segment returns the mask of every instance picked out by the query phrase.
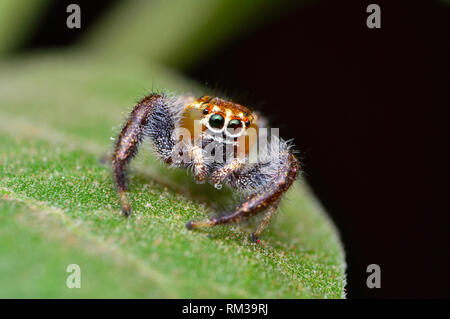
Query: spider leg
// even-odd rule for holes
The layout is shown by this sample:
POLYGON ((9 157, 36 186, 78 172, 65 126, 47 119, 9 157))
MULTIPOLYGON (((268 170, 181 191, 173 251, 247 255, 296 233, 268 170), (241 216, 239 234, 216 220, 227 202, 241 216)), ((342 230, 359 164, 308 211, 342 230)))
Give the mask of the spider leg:
POLYGON ((131 113, 127 122, 120 133, 115 149, 112 161, 114 178, 116 183, 121 205, 122 211, 125 216, 129 216, 131 212, 131 206, 126 192, 127 190, 127 178, 126 169, 127 165, 136 154, 138 150, 138 148, 144 137, 148 120, 156 105, 160 104, 162 100, 162 96, 154 94, 151 94, 138 103, 131 113))
MULTIPOLYGON (((294 181, 298 173, 299 165, 294 156, 290 152, 283 155, 283 163, 273 181, 262 191, 249 196, 232 213, 204 221, 189 221, 186 225, 187 229, 192 229, 230 223, 235 223, 240 221, 245 218, 252 216, 272 206, 277 205, 281 197, 290 187, 294 181)), ((267 225, 271 217, 275 213, 271 212, 267 219, 267 225)), ((263 230, 266 225, 261 226, 263 230)))
POLYGON ((242 167, 244 163, 241 159, 236 158, 231 161, 231 162, 217 170, 211 175, 211 180, 215 188, 220 189, 223 182, 228 176, 242 167))
POLYGON ((204 183, 206 179, 207 175, 207 172, 204 157, 203 159, 202 148, 196 145, 194 145, 190 147, 190 156, 192 160, 193 166, 193 173, 195 178, 198 183, 204 183))
POLYGON ((271 220, 276 213, 278 209, 279 201, 281 200, 278 200, 278 201, 268 208, 264 215, 264 216, 262 220, 258 226, 255 232, 251 234, 251 240, 254 242, 258 241, 258 240, 262 233, 269 224, 271 220))

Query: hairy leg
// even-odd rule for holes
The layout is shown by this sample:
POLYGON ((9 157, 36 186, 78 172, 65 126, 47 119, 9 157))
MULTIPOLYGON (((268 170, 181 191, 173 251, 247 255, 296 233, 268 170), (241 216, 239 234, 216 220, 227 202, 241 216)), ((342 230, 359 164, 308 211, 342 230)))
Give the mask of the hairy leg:
POLYGON ((211 180, 215 188, 220 189, 221 185, 228 176, 234 172, 238 170, 243 166, 244 162, 243 160, 236 158, 231 161, 231 162, 217 170, 211 175, 211 180))
POLYGON ((204 221, 189 221, 186 225, 187 229, 192 229, 230 223, 235 223, 240 221, 245 218, 252 216, 272 206, 277 205, 281 197, 290 187, 298 174, 299 166, 298 162, 292 154, 288 153, 284 157, 284 162, 273 181, 262 192, 251 195, 246 198, 245 201, 238 206, 235 211, 229 214, 208 220, 204 221))
POLYGON ((115 149, 112 161, 114 178, 116 183, 123 214, 128 217, 131 212, 131 207, 126 193, 127 189, 127 185, 126 166, 137 153, 139 145, 143 140, 150 115, 154 110, 155 106, 162 103, 162 96, 154 94, 151 94, 138 103, 131 113, 127 122, 123 128, 118 138, 115 149))
POLYGON ((207 175, 207 171, 204 158, 203 159, 202 148, 196 145, 192 145, 189 151, 193 166, 193 173, 195 178, 197 182, 202 183, 204 183, 206 179, 207 175))
POLYGON ((271 220, 278 210, 279 200, 267 209, 262 220, 258 226, 255 232, 251 234, 251 239, 254 243, 258 240, 262 233, 269 224, 271 220))

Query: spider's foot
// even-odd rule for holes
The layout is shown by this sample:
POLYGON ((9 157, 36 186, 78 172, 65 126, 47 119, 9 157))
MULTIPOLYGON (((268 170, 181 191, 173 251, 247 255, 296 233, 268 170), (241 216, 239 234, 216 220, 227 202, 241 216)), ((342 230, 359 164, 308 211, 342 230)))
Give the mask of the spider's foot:
POLYGON ((259 236, 256 236, 253 232, 250 236, 250 239, 253 243, 257 243, 259 240, 259 236))
POLYGON ((124 207, 123 206, 122 211, 123 216, 128 217, 131 215, 131 208, 129 207, 124 207))
POLYGON ((221 189, 224 181, 225 177, 224 175, 221 175, 217 172, 216 172, 212 174, 211 179, 213 186, 217 189, 221 189))
POLYGON ((131 212, 131 206, 125 191, 119 191, 119 196, 121 204, 122 210, 122 214, 126 217, 130 216, 131 212))
POLYGON ((196 183, 201 184, 205 183, 206 182, 207 174, 206 169, 201 165, 194 165, 194 177, 196 181, 196 183))
POLYGON ((212 221, 197 221, 191 220, 185 224, 186 228, 190 230, 204 227, 213 226, 216 224, 215 222, 211 220, 212 221))
POLYGON ((186 228, 190 230, 194 229, 194 225, 195 221, 191 220, 187 222, 185 226, 186 228))

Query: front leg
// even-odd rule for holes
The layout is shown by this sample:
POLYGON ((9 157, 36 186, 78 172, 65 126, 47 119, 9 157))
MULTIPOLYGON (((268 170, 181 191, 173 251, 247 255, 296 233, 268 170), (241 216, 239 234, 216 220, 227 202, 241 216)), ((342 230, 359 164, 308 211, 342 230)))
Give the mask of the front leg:
POLYGON ((190 156, 192 163, 193 167, 193 171, 194 177, 198 183, 204 183, 206 179, 207 175, 207 169, 205 161, 203 154, 203 151, 201 147, 196 145, 192 145, 190 149, 190 156))
POLYGON ((232 161, 214 172, 211 176, 211 180, 215 188, 220 189, 222 188, 222 184, 229 175, 238 170, 244 165, 244 161, 238 158, 234 158, 232 161))
POLYGON ((112 160, 114 178, 116 183, 121 205, 122 211, 125 216, 129 216, 131 212, 131 208, 127 194, 127 181, 126 166, 136 154, 139 146, 143 139, 146 126, 150 115, 153 111, 156 105, 162 102, 162 98, 160 95, 152 94, 142 100, 132 111, 127 122, 123 128, 118 138, 112 160))
POLYGON ((243 219, 254 215, 269 208, 267 216, 256 232, 252 237, 252 240, 259 236, 267 225, 275 212, 282 195, 289 189, 298 174, 299 166, 298 162, 292 154, 289 153, 284 156, 284 163, 280 168, 277 174, 270 184, 264 189, 247 197, 232 213, 205 221, 189 221, 186 225, 187 229, 192 229, 230 223, 237 223, 243 219))

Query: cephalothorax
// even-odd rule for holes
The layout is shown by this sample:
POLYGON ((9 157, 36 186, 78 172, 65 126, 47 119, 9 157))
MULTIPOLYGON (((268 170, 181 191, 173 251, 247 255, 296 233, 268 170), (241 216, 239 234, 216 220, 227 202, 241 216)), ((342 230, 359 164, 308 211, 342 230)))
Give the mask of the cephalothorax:
POLYGON ((135 106, 120 134, 116 144, 113 159, 113 171, 120 199, 123 214, 128 217, 132 210, 127 196, 126 167, 137 151, 139 145, 145 137, 149 138, 158 157, 164 162, 171 166, 191 169, 197 182, 201 183, 208 180, 218 189, 224 184, 246 195, 245 199, 229 214, 203 221, 189 221, 185 226, 190 229, 237 222, 261 212, 265 212, 263 219, 251 236, 252 240, 257 240, 276 212, 281 198, 293 183, 299 171, 299 165, 286 142, 276 136, 270 136, 270 141, 261 138, 261 119, 247 108, 234 102, 215 97, 204 96, 197 99, 191 96, 175 96, 155 93, 147 96, 135 106))

